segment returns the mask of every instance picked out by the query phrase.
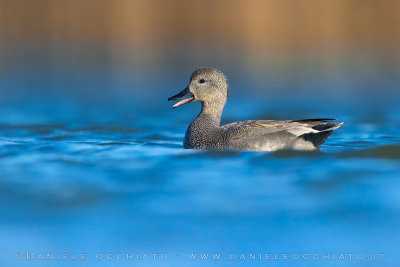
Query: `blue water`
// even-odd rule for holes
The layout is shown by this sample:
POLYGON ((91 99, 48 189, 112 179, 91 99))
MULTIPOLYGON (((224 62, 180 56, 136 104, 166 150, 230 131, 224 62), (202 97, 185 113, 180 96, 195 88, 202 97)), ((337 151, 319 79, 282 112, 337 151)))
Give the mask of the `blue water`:
POLYGON ((316 117, 335 117, 346 124, 335 131, 318 152, 244 152, 183 150, 182 143, 185 130, 200 108, 197 102, 172 111, 166 99, 185 86, 186 80, 178 80, 169 87, 182 86, 174 90, 159 82, 164 89, 157 92, 134 93, 128 100, 123 93, 117 98, 78 102, 52 96, 45 101, 40 101, 43 93, 35 94, 1 107, 0 132, 0 266, 266 266, 393 266, 400 263, 398 252, 400 236, 400 108, 392 97, 359 101, 351 97, 326 100, 317 94, 312 98, 287 93, 283 96, 276 92, 273 96, 240 93, 241 81, 233 82, 231 97, 224 113, 224 122, 249 119, 300 119, 316 117), (221 260, 191 260, 188 255, 194 253, 221 253, 221 260), (306 254, 330 254, 331 259, 282 259, 285 252, 290 258, 306 254), (348 253, 363 253, 364 259, 349 259, 348 253), (46 259, 46 253, 61 254, 61 259, 46 259), (87 260, 73 260, 82 253, 86 254, 87 260), (251 253, 257 253, 257 260, 248 258, 251 253), (272 259, 266 260, 264 254, 270 254, 272 259), (134 259, 125 259, 132 252, 134 259), (151 253, 157 253, 156 259, 152 259, 151 253), (346 259, 338 259, 342 252, 346 259), (382 260, 377 253, 385 253, 382 260), (120 253, 124 259, 116 259, 120 253), (151 259, 143 259, 145 254, 151 259))

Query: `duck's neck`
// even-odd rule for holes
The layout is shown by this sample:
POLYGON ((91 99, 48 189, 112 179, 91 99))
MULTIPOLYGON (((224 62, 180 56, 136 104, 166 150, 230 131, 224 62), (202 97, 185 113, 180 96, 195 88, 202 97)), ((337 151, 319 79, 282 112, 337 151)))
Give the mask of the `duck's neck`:
POLYGON ((202 102, 202 106, 200 114, 196 118, 190 125, 187 130, 185 135, 184 146, 186 148, 205 148, 216 147, 218 144, 220 135, 219 132, 221 131, 220 124, 223 107, 225 103, 221 103, 218 105, 211 105, 207 103, 202 102))
POLYGON ((220 125, 221 117, 225 102, 217 103, 213 102, 213 103, 204 102, 200 103, 202 104, 201 111, 195 120, 195 121, 200 122, 204 126, 219 127, 220 125))

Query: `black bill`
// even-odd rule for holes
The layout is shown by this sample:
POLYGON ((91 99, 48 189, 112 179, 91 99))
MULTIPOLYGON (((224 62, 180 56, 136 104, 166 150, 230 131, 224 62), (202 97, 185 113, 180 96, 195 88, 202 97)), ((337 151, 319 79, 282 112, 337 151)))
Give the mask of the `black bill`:
POLYGON ((188 88, 185 88, 184 90, 176 95, 169 98, 168 97, 168 101, 173 100, 178 100, 183 99, 175 104, 171 107, 174 108, 175 108, 191 102, 195 99, 193 93, 192 94, 188 88), (182 98, 186 98, 184 99, 182 98))

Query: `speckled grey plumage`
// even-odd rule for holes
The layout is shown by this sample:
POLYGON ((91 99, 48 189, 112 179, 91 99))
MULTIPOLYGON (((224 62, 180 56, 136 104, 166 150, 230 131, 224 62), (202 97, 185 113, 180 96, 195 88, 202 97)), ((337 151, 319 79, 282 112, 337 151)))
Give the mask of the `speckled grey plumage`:
POLYGON ((188 99, 181 101, 172 107, 176 107, 192 101, 200 101, 202 106, 200 114, 196 118, 189 126, 186 132, 184 140, 184 147, 192 149, 227 149, 257 151, 273 151, 283 149, 308 150, 318 149, 323 142, 327 139, 334 129, 339 127, 344 123, 332 123, 330 119, 292 120, 283 121, 263 120, 254 120, 230 123, 222 126, 220 124, 221 117, 224 106, 227 100, 229 90, 227 79, 223 73, 213 68, 201 68, 192 73, 189 85, 179 94, 168 99, 173 100, 189 97, 188 99))

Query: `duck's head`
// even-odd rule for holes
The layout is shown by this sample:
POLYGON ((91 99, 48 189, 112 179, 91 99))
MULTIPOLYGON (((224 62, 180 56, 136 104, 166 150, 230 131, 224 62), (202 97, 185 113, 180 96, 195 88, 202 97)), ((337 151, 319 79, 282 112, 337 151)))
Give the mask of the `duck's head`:
POLYGON ((218 70, 213 68, 200 68, 192 73, 189 84, 183 91, 172 97, 168 98, 168 100, 178 100, 183 99, 172 106, 172 108, 175 108, 190 102, 195 101, 199 101, 208 104, 213 104, 224 105, 227 99, 228 95, 228 83, 226 78, 224 74, 218 70))

